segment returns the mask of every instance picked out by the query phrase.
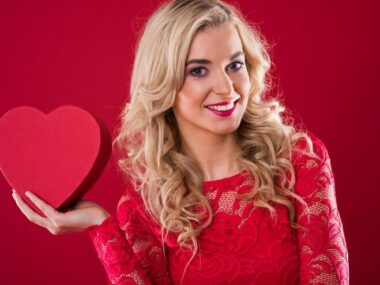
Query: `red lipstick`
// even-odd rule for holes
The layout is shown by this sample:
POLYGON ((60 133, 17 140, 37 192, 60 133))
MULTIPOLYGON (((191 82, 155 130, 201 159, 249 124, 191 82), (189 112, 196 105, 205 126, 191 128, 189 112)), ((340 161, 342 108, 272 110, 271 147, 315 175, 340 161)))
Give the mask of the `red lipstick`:
POLYGON ((218 116, 225 117, 227 117, 231 115, 234 111, 236 107, 236 104, 237 100, 234 102, 221 102, 217 104, 209 105, 206 107, 209 111, 218 116), (224 105, 224 109, 223 107, 224 105))

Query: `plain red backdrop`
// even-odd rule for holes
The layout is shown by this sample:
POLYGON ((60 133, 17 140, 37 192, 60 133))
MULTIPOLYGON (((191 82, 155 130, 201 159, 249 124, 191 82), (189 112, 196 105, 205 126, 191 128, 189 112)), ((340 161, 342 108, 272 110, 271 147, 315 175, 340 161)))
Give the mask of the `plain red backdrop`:
MULTIPOLYGON (((377 224, 375 215, 379 197, 378 187, 375 181, 379 158, 377 147, 379 129, 376 111, 380 102, 377 90, 379 64, 378 6, 360 1, 305 1, 247 0, 237 1, 244 14, 252 21, 259 24, 261 31, 274 46, 272 56, 274 64, 273 71, 277 85, 273 91, 284 93, 286 106, 314 133, 323 140, 329 151, 335 176, 338 205, 342 217, 349 250, 351 277, 351 284, 369 284, 378 279, 377 264, 379 253, 377 224)), ((160 1, 139 0, 134 3, 119 0, 107 1, 30 1, 15 0, 0 2, 0 116, 10 109, 20 105, 30 105, 47 112, 65 104, 74 104, 93 112, 102 118, 113 133, 118 122, 118 116, 127 98, 136 36, 142 25, 160 1)), ((0 176, 0 285, 47 284, 70 285, 89 284, 97 285, 106 284, 106 276, 89 239, 85 234, 55 236, 26 220, 13 201, 10 188, 4 178, 0 176)), ((87 197, 101 204, 112 213, 123 190, 123 180, 112 158, 103 174, 87 197)))

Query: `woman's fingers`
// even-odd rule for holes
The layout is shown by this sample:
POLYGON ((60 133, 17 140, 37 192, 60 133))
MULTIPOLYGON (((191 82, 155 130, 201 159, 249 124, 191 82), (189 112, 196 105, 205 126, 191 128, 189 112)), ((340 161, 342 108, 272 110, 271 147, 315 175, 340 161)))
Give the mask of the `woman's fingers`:
POLYGON ((56 234, 64 233, 68 231, 74 230, 69 219, 67 219, 67 215, 65 213, 61 213, 56 210, 50 205, 32 193, 28 191, 25 194, 41 211, 48 219, 49 220, 48 224, 49 228, 48 229, 51 233, 56 234))
POLYGON ((30 199, 31 199, 34 204, 44 213, 46 217, 42 217, 31 208, 29 207, 14 189, 12 195, 17 205, 20 209, 23 214, 28 218, 28 220, 42 227, 47 229, 48 231, 54 235, 56 235, 70 232, 74 232, 75 230, 70 228, 66 229, 62 227, 58 226, 56 221, 59 216, 59 212, 55 211, 55 209, 40 199, 32 193, 29 192, 25 195, 30 199))
POLYGON ((17 193, 18 192, 13 191, 12 195, 17 205, 21 211, 27 218, 30 221, 37 224, 42 227, 47 228, 49 228, 50 224, 50 222, 48 218, 44 218, 39 215, 29 207, 17 193))
POLYGON ((54 220, 54 218, 59 212, 57 211, 51 206, 42 200, 32 193, 28 191, 24 193, 43 213, 43 214, 51 220, 54 220))

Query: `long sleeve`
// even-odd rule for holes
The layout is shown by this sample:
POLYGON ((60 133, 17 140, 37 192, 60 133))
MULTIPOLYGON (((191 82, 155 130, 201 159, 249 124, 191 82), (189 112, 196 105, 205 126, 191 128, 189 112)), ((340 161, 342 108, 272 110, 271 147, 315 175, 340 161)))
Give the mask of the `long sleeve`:
POLYGON ((302 157, 296 164, 296 171, 297 181, 295 192, 305 200, 307 207, 296 201, 296 222, 303 227, 298 230, 298 237, 300 253, 300 260, 301 264, 300 273, 301 284, 349 284, 348 253, 341 219, 338 210, 336 201, 334 180, 329 155, 322 141, 312 136, 315 151, 321 158, 321 160, 302 157))
POLYGON ((158 240, 148 223, 140 213, 141 208, 131 196, 131 189, 128 190, 119 201, 117 213, 117 219, 111 216, 104 221, 101 225, 88 228, 87 231, 92 240, 99 258, 105 269, 109 279, 110 284, 171 284, 167 269, 162 245, 158 240))

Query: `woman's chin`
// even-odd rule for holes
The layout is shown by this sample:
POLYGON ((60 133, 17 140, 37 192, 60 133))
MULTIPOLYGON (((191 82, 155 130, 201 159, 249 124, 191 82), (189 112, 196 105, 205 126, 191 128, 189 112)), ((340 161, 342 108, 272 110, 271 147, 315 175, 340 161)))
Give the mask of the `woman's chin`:
POLYGON ((221 126, 218 128, 214 128, 212 131, 213 133, 221 135, 225 135, 230 134, 236 132, 239 126, 240 125, 232 125, 228 126, 221 126))

